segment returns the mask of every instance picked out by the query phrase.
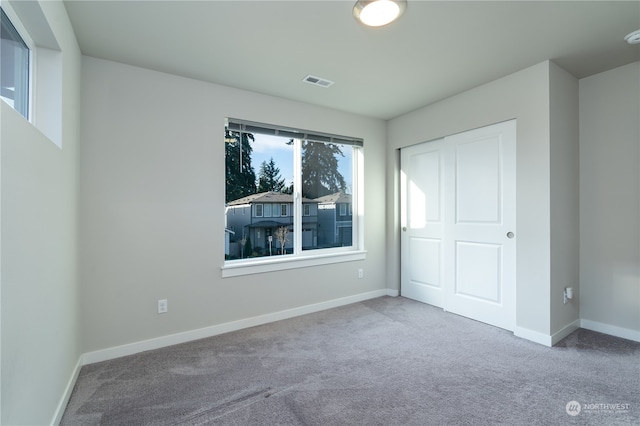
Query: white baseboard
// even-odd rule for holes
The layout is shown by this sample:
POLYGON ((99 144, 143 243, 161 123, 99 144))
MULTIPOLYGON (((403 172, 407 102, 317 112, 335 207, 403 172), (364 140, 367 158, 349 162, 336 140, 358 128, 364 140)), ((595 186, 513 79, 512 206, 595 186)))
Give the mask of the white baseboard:
POLYGON ((78 360, 57 407, 52 420, 51 425, 59 425, 61 421, 70 398, 74 388, 82 366, 82 361, 83 357, 81 355, 78 360))
POLYGON ((594 321, 584 319, 580 319, 573 322, 552 335, 548 336, 543 333, 538 332, 524 328, 518 327, 514 331, 514 335, 549 347, 554 345, 577 329, 582 328, 622 338, 638 342, 640 342, 640 331, 610 325, 594 321))
POLYGON ((82 365, 104 361, 142 352, 213 336, 294 317, 355 303, 370 299, 389 295, 388 288, 313 304, 240 320, 169 335, 87 353, 82 356, 82 365))
POLYGON ((399 295, 399 290, 387 289, 386 291, 386 295, 389 296, 394 297, 398 297, 399 295))
POLYGON ((581 327, 581 321, 578 319, 566 326, 562 329, 551 336, 551 340, 552 346, 555 345, 570 334, 581 327))
POLYGON ((640 331, 624 328, 603 323, 584 319, 580 319, 580 325, 582 328, 618 337, 639 342, 640 342, 640 331))
POLYGON ((523 338, 530 341, 550 347, 552 346, 552 336, 542 333, 528 329, 520 327, 515 327, 514 331, 514 335, 517 337, 523 338))

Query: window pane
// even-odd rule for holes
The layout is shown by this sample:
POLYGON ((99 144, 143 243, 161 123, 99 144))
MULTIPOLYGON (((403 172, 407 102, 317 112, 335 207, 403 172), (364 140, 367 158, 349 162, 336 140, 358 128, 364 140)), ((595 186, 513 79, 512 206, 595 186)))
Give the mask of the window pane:
POLYGON ((353 155, 353 147, 349 145, 302 141, 302 192, 303 200, 309 207, 309 215, 304 215, 302 219, 302 250, 309 250, 352 245, 352 221, 350 216, 340 215, 340 205, 348 206, 352 203, 353 155))
POLYGON ((352 199, 355 199, 354 164, 358 145, 336 137, 328 137, 326 141, 290 138, 289 132, 285 138, 277 128, 271 132, 259 131, 251 134, 247 126, 236 125, 230 120, 225 130, 226 193, 225 236, 225 259, 229 261, 267 256, 300 255, 300 250, 314 250, 353 246, 352 199))
POLYGON ((26 118, 28 118, 29 58, 29 49, 12 24, 9 20, 4 11, 2 10, 0 30, 1 35, 0 54, 1 55, 0 62, 1 66, 0 75, 0 97, 26 118))
POLYGON ((293 211, 293 145, 290 138, 242 132, 226 131, 225 135, 226 155, 226 227, 225 238, 229 238, 228 250, 224 253, 227 260, 280 255, 292 253, 294 244, 293 233, 293 217, 286 213, 293 211), (246 215, 233 215, 234 210, 249 206, 246 215))

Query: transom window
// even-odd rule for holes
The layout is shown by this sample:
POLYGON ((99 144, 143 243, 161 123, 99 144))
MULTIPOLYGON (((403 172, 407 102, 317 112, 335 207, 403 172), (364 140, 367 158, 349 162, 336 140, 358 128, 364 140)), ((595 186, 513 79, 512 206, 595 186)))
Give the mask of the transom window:
POLYGON ((1 15, 1 23, 0 27, 1 39, 0 51, 1 55, 0 62, 0 97, 28 120, 29 116, 29 78, 30 80, 29 67, 30 49, 7 15, 4 9, 0 9, 1 15))
POLYGON ((362 197, 358 190, 358 170, 362 168, 362 139, 281 127, 229 118, 225 129, 226 227, 225 237, 229 239, 225 256, 225 266, 250 265, 254 262, 293 260, 313 254, 351 252, 362 249, 358 243, 358 221, 337 217, 335 211, 357 210, 357 206, 362 197), (236 215, 235 210, 247 208, 253 215, 236 215))

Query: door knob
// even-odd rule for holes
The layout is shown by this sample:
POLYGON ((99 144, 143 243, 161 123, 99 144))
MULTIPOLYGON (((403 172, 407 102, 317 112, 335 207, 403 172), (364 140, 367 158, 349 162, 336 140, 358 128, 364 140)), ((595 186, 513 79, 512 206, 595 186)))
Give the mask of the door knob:
POLYGON ((407 231, 407 227, 402 227, 402 231, 405 232, 407 231))
POLYGON ((510 239, 514 238, 514 236, 515 236, 513 232, 509 232, 505 235, 510 239))

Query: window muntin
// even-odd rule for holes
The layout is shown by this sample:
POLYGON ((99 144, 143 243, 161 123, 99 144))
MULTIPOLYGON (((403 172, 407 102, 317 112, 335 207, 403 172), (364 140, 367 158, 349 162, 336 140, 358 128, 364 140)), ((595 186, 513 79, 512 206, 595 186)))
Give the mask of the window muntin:
MULTIPOLYGON (((246 264, 254 258, 272 257, 279 261, 300 256, 312 250, 318 253, 331 253, 350 252, 361 249, 356 243, 357 224, 351 223, 351 218, 338 224, 335 213, 338 199, 351 209, 351 200, 358 196, 352 193, 357 186, 357 162, 362 160, 362 155, 355 155, 362 147, 362 140, 281 128, 238 120, 230 119, 225 130, 227 177, 226 181, 227 205, 249 203, 255 207, 248 210, 254 213, 255 217, 246 218, 243 223, 229 225, 235 232, 225 264, 246 264), (334 197, 333 216, 331 223, 322 215, 321 200, 334 197), (246 182, 255 181, 255 187, 246 187, 243 194, 234 182, 246 182), (231 175, 245 173, 243 177, 231 175), (257 204, 264 205, 257 210, 257 204), (328 232, 321 232, 324 226, 328 232), (239 198, 231 199, 230 194, 239 198), (229 167, 236 168, 230 172, 229 167)), ((228 213, 227 221, 236 220, 228 213)))
POLYGON ((1 9, 1 23, 0 27, 1 39, 0 52, 1 56, 0 61, 0 97, 22 115, 29 120, 29 92, 30 70, 30 50, 23 38, 18 32, 3 9, 1 9))

